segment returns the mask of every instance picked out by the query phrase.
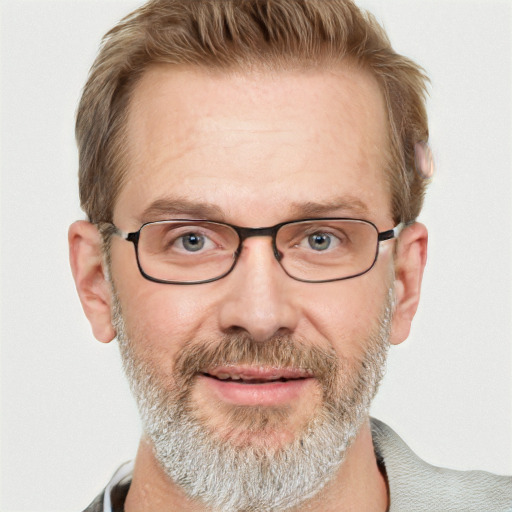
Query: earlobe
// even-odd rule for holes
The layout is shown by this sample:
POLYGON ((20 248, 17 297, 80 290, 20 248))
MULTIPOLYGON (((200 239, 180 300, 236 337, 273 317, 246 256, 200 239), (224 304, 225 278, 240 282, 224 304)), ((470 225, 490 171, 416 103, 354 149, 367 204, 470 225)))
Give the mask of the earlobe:
POLYGON ((111 292, 110 285, 106 277, 104 267, 101 236, 95 225, 85 221, 77 221, 70 226, 68 234, 70 261, 72 272, 79 297, 85 313, 90 323, 95 337, 100 341, 106 343, 110 342, 116 334, 111 322, 111 292))
POLYGON ((419 303, 423 273, 425 267, 427 255, 428 234, 425 226, 419 223, 415 223, 403 230, 398 241, 395 259, 395 281, 394 285, 395 301, 391 339, 391 344, 399 344, 407 338, 410 332, 411 324, 419 303))

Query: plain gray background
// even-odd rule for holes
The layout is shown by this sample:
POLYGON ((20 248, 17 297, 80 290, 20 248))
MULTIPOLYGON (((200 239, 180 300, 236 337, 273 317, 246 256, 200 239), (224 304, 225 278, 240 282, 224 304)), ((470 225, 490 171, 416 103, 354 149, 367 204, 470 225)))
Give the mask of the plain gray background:
MULTIPOLYGON (((1 179, 1 282, 2 289, 1 414, 2 512, 82 510, 102 487, 119 464, 135 455, 139 431, 137 415, 121 371, 115 342, 106 346, 94 341, 74 289, 67 259, 67 226, 82 216, 77 199, 77 159, 74 141, 74 114, 81 89, 103 33, 139 3, 134 1, 4 0, 1 5, 2 170, 1 179)), ((511 354, 512 186, 512 91, 512 4, 508 1, 386 0, 360 2, 370 8, 384 24, 396 49, 422 63, 432 80, 429 108, 431 137, 437 168, 421 219, 430 229, 429 257, 420 307, 409 341, 391 350, 388 372, 372 413, 394 427, 419 455, 435 465, 464 469, 478 468, 500 473, 512 473, 512 358, 511 354)))

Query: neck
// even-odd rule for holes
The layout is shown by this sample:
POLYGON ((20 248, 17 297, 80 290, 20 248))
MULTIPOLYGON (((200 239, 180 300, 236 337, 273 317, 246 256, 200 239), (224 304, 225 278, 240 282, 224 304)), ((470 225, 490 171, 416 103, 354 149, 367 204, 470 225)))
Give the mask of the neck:
MULTIPOLYGON (((386 479, 378 467, 374 452, 369 421, 366 421, 362 426, 351 447, 348 449, 346 459, 333 479, 318 495, 297 508, 294 512, 306 510, 310 512, 384 512, 388 509, 389 499, 386 479)), ((125 504, 125 512, 164 512, 170 510, 179 510, 183 512, 200 512, 209 510, 198 502, 187 497, 180 487, 171 482, 155 458, 149 441, 143 437, 140 443, 135 463, 132 483, 125 504)))

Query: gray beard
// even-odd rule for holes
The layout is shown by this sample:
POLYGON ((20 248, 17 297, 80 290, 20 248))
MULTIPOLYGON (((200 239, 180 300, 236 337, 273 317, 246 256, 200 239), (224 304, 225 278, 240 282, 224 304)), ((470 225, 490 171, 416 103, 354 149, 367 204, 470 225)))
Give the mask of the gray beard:
MULTIPOLYGON (((319 349, 290 336, 273 338, 263 343, 254 343, 249 336, 226 336, 214 345, 193 340, 182 349, 173 369, 173 384, 168 383, 151 364, 138 355, 136 348, 139 340, 130 340, 126 333, 119 301, 114 293, 112 313, 124 368, 139 409, 144 431, 152 445, 155 457, 169 478, 191 498, 199 501, 211 509, 226 512, 279 512, 288 511, 316 495, 334 476, 343 462, 347 451, 369 413, 369 408, 385 370, 392 314, 393 295, 390 289, 388 300, 372 334, 362 342, 366 349, 362 360, 349 360, 324 349, 319 349), (322 386, 323 400, 316 412, 291 443, 279 448, 248 443, 238 445, 220 437, 210 429, 190 398, 195 376, 200 369, 216 363, 243 363, 312 369, 322 386)), ((265 429, 275 428, 286 419, 287 411, 240 407, 225 420, 236 428, 265 435, 265 429)))

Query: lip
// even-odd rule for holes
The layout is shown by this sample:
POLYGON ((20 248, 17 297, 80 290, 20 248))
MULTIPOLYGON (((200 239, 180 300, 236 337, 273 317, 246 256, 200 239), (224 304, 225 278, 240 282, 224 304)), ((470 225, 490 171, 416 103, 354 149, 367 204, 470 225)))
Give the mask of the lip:
POLYGON ((292 368, 284 368, 264 366, 257 367, 245 365, 227 365, 223 366, 219 366, 209 369, 204 373, 217 378, 233 378, 240 377, 241 380, 248 381, 254 380, 263 381, 274 381, 280 379, 290 380, 295 379, 309 378, 313 376, 312 372, 306 369, 292 368))
POLYGON ((255 367, 244 366, 221 366, 210 369, 199 376, 199 381, 204 385, 220 400, 233 405, 246 406, 277 406, 285 404, 297 399, 314 380, 312 373, 307 370, 290 368, 255 367))

